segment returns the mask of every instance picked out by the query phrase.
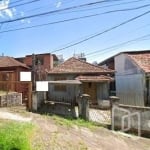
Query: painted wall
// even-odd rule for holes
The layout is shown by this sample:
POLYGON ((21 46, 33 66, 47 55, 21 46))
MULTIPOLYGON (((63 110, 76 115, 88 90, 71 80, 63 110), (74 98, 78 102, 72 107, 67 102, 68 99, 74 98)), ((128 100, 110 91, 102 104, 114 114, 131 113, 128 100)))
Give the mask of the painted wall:
MULTIPOLYGON (((79 94, 83 94, 83 86, 81 85, 66 85, 66 91, 62 92, 64 91, 55 91, 54 86, 54 84, 50 84, 49 82, 49 98, 52 99, 61 99, 59 98, 69 99, 67 100, 72 99, 72 100, 76 99, 79 94)), ((109 84, 106 82, 102 83, 97 83, 96 86, 96 101, 107 100, 109 99, 109 84)), ((66 80, 74 80, 77 75, 49 75, 47 79, 52 81, 56 79, 54 78, 61 77, 66 77, 66 80)), ((87 92, 86 94, 88 94, 87 92)))
POLYGON ((126 129, 130 129, 127 131, 138 131, 139 136, 140 135, 142 134, 144 136, 150 137, 150 108, 148 107, 143 107, 124 105, 118 104, 120 105, 113 104, 112 113, 112 127, 116 128, 121 129, 121 127, 125 127, 123 128, 126 129), (124 126, 122 121, 124 116, 127 116, 125 120, 124 118, 124 126), (128 124, 130 120, 130 127, 128 124))
MULTIPOLYGON (((64 98, 69 100, 70 99, 75 99, 76 97, 76 93, 79 93, 79 91, 77 87, 78 86, 70 85, 66 85, 66 91, 55 91, 54 84, 50 84, 49 82, 49 97, 53 99, 53 98, 55 99, 64 98)), ((72 80, 76 77, 73 75, 49 75, 48 78, 48 80, 53 81, 56 79, 54 78, 63 77, 61 78, 65 77, 67 81, 68 80, 72 80)))
POLYGON ((116 82, 116 94, 120 99, 120 103, 123 104, 138 106, 145 106, 144 101, 145 80, 145 77, 141 70, 132 62, 126 54, 121 54, 115 57, 115 66, 116 72, 115 76, 116 82))

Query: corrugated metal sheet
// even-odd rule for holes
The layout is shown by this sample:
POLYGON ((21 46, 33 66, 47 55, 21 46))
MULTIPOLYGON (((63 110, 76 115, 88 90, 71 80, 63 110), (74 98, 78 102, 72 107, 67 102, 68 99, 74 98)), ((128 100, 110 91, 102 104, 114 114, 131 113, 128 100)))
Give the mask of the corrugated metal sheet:
POLYGON ((144 82, 143 75, 141 74, 134 74, 130 75, 116 75, 116 93, 117 95, 120 99, 120 103, 123 104, 138 106, 144 106, 144 82))

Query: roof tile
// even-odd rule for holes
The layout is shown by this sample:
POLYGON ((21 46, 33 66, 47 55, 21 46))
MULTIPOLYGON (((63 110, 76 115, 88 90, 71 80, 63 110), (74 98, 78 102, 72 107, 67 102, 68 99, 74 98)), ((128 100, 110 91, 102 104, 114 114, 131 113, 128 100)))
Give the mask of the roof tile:
POLYGON ((106 81, 113 81, 113 78, 112 78, 108 76, 101 75, 99 76, 80 76, 76 77, 76 80, 88 82, 90 81, 94 82, 98 82, 103 81, 101 82, 106 81))
POLYGON ((149 73, 150 73, 150 51, 146 53, 129 54, 127 55, 141 68, 144 72, 149 73))
POLYGON ((104 69, 103 67, 97 66, 94 65, 81 60, 77 59, 73 57, 69 59, 63 63, 56 67, 52 69, 49 73, 49 74, 64 73, 109 73, 114 72, 113 70, 109 69, 104 69))
POLYGON ((11 67, 15 67, 20 66, 25 68, 29 68, 27 65, 20 62, 11 57, 6 56, 2 56, 1 58, 0 56, 0 68, 11 67))

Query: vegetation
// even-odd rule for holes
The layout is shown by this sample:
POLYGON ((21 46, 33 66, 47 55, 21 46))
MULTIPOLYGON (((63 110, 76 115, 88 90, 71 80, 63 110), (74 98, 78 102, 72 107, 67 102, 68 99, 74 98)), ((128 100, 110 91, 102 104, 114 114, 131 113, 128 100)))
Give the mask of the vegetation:
POLYGON ((33 124, 29 123, 18 122, 12 121, 6 121, 2 120, 4 121, 0 121, 0 150, 31 150, 31 141, 30 141, 32 136, 32 132, 34 128, 33 124))
POLYGON ((55 115, 51 117, 57 122, 55 123, 57 123, 61 125, 65 125, 66 126, 71 127, 75 125, 81 127, 85 127, 91 129, 95 129, 97 127, 103 126, 102 125, 95 122, 88 121, 82 120, 84 119, 81 119, 77 118, 79 119, 70 118, 66 117, 68 118, 65 118, 58 116, 55 115))

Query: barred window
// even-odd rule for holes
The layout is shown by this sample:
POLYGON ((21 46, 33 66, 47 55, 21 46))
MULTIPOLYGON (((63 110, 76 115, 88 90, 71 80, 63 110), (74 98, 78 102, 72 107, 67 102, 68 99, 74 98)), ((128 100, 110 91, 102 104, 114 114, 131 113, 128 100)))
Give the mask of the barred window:
MULTIPOLYGON (((62 84, 59 84, 54 86, 54 91, 65 92, 67 91, 67 89, 66 85, 62 84)), ((66 80, 66 77, 57 77, 53 80, 57 81, 62 80, 66 80)))

